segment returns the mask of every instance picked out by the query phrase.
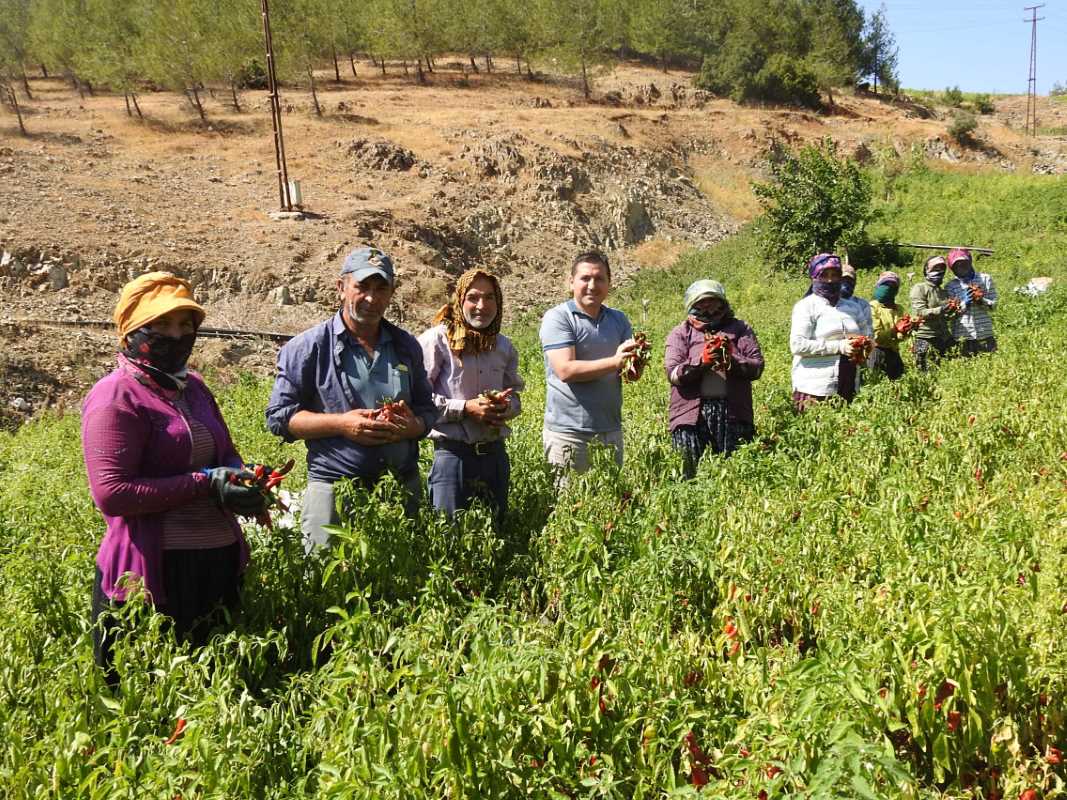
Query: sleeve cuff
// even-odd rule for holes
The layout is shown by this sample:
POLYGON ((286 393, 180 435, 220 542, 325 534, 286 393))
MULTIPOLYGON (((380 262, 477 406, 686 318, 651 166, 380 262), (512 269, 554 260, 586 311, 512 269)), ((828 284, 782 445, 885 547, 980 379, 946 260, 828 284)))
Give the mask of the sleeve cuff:
POLYGON ((461 420, 464 414, 465 406, 465 400, 458 398, 450 398, 447 402, 444 411, 444 419, 448 422, 456 422, 461 420))

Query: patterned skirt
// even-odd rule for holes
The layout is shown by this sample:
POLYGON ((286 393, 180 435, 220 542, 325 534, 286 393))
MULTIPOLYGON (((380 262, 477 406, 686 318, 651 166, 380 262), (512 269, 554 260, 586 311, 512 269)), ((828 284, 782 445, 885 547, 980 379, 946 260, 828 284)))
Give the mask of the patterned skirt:
POLYGON ((727 403, 725 398, 702 399, 696 424, 679 426, 671 432, 672 444, 683 456, 685 478, 690 479, 695 476, 699 461, 708 449, 714 454, 730 454, 742 444, 751 440, 755 434, 754 425, 729 419, 727 403))

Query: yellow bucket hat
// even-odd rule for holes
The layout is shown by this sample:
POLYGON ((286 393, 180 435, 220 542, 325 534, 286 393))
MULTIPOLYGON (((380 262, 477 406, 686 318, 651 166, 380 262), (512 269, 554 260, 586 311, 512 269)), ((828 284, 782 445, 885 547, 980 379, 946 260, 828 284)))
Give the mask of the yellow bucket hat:
POLYGON ((193 313, 197 328, 201 325, 206 315, 205 309, 193 300, 191 288, 188 282, 169 272, 159 271, 142 275, 126 284, 123 288, 113 316, 120 338, 124 339, 128 334, 175 310, 186 309, 193 313))

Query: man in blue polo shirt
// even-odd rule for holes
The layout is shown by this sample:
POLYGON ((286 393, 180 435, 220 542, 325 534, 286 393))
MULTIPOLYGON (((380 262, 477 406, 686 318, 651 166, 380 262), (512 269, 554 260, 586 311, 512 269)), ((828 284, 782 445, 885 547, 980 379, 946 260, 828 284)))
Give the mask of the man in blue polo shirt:
POLYGON ((621 372, 627 357, 635 348, 632 326, 624 313, 603 305, 610 291, 611 274, 607 258, 599 252, 591 251, 579 255, 571 265, 572 298, 546 312, 541 324, 540 335, 546 369, 546 405, 543 433, 544 450, 547 460, 555 467, 583 472, 589 468, 589 444, 595 442, 612 448, 616 462, 621 465, 623 457, 621 372))
POLYGON ((394 268, 390 257, 375 248, 359 248, 347 256, 337 285, 342 308, 331 318, 289 341, 279 352, 276 379, 266 413, 268 429, 287 441, 306 440, 309 483, 302 507, 302 527, 307 548, 324 547, 330 538, 323 526, 339 523, 333 485, 343 479, 356 479, 369 487, 387 473, 393 473, 408 491, 407 514, 414 516, 421 493, 417 442, 434 426, 439 414, 432 397, 420 345, 410 333, 383 319, 395 288, 394 268), (386 403, 394 404, 388 414, 381 410, 386 403))

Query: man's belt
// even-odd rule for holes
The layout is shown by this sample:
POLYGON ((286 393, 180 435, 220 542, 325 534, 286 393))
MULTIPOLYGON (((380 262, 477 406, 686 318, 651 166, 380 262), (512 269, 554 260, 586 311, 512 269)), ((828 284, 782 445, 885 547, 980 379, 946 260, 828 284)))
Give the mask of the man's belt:
POLYGON ((504 449, 504 441, 500 439, 483 442, 469 443, 451 439, 438 438, 433 440, 435 449, 443 449, 461 456, 484 456, 496 453, 504 449))

